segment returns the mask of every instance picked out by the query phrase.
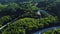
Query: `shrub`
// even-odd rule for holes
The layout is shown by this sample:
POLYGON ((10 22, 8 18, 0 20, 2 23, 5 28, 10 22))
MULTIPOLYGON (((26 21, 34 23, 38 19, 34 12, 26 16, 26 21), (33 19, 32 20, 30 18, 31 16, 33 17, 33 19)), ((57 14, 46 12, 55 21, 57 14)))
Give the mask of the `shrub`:
POLYGON ((0 24, 1 26, 10 20, 11 20, 11 17, 9 16, 4 16, 0 18, 0 24))

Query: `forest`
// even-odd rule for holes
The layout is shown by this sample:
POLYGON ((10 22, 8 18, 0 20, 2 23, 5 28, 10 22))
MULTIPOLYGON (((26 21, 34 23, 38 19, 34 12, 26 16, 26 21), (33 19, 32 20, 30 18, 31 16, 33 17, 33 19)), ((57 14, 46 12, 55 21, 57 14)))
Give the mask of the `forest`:
MULTIPOLYGON (((40 30, 46 29, 44 28, 55 27, 55 26, 60 26, 60 0, 0 0, 0 34, 32 34, 40 30), (39 13, 39 11, 42 11, 39 13), (39 15, 41 13, 41 15, 39 15), (38 13, 39 13, 39 14, 38 13)), ((48 30, 49 31, 43 32, 41 34, 60 34, 60 28, 52 29, 52 30, 48 30)))

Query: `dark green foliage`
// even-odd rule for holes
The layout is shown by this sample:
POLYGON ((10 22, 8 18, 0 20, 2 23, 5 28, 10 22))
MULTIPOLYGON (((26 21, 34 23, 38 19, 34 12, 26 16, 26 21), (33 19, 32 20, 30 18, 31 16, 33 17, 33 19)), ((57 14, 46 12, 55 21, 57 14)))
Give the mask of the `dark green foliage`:
POLYGON ((0 27, 7 22, 11 20, 11 17, 9 16, 4 16, 0 18, 0 27))
POLYGON ((17 16, 24 17, 35 17, 35 15, 37 19, 38 15, 36 13, 37 9, 38 10, 40 9, 37 7, 32 3, 19 3, 21 4, 13 3, 8 3, 10 4, 7 4, 3 5, 5 4, 0 4, 0 15, 8 15, 13 16, 14 14, 14 17, 19 17, 17 16))
POLYGON ((59 11, 60 7, 60 0, 51 0, 47 1, 38 3, 38 5, 37 6, 42 9, 44 10, 48 10, 50 14, 55 15, 53 16, 58 16, 59 20, 60 18, 60 14, 59 16, 60 12, 60 9, 59 11), (58 11, 58 12, 57 13, 57 11, 58 11))
MULTIPOLYGON (((0 4, 0 16, 1 16, 1 18, 0 18, 0 23, 2 24, 0 26, 2 26, 5 22, 7 22, 12 19, 13 17, 14 19, 18 17, 21 17, 18 20, 14 21, 13 23, 6 26, 5 29, 2 29, 2 33, 1 34, 26 34, 27 33, 29 34, 30 33, 31 34, 31 31, 34 31, 45 27, 44 27, 49 26, 54 23, 54 24, 57 23, 58 20, 57 17, 51 16, 51 15, 47 16, 48 17, 40 18, 40 19, 34 19, 34 18, 38 18, 38 14, 36 13, 38 10, 43 9, 43 10, 47 10, 50 11, 55 8, 56 5, 54 4, 54 1, 53 4, 50 4, 50 3, 45 3, 45 4, 43 4, 45 6, 38 8, 34 3, 34 2, 40 2, 38 0, 33 0, 34 2, 31 2, 31 3, 30 2, 28 3, 26 2, 26 3, 9 3, 9 4, 0 4), (9 15, 9 16, 5 16, 5 15, 9 15), (28 32, 30 32, 28 33, 28 32), (55 6, 54 6, 55 5, 55 6), (3 16, 3 17, 2 17, 3 16)), ((43 15, 42 15, 43 16, 43 15)))

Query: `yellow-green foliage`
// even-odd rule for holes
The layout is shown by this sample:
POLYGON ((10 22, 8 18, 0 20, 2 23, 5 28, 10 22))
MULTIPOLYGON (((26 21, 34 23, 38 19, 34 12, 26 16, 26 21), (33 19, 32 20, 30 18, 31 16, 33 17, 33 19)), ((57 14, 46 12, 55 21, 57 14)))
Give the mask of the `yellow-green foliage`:
POLYGON ((9 32, 9 34, 13 34, 13 33, 15 34, 18 33, 19 34, 20 32, 24 34, 25 33, 25 34, 29 32, 26 32, 26 29, 27 31, 30 31, 34 29, 37 30, 38 28, 42 28, 45 27, 44 25, 46 25, 49 26, 49 23, 52 22, 53 23, 53 22, 56 22, 56 18, 53 18, 52 16, 49 16, 50 17, 42 18, 40 19, 40 21, 36 19, 33 19, 33 18, 23 18, 23 19, 20 19, 11 24, 9 24, 6 28, 7 28, 2 31, 2 33, 8 33, 9 32), (19 31, 20 29, 24 29, 24 31, 22 30, 22 31, 19 31), (53 19, 52 18, 53 18, 53 19), (25 31, 25 32, 24 32, 25 31))

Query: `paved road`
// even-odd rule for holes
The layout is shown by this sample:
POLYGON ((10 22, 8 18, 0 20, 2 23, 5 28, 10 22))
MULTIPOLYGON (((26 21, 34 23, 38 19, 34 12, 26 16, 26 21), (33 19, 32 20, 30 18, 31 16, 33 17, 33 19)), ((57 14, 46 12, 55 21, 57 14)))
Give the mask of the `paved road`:
POLYGON ((55 26, 57 27, 52 27, 41 30, 34 33, 32 34, 41 34, 43 32, 47 32, 45 31, 56 29, 56 28, 60 28, 60 26, 55 26))

